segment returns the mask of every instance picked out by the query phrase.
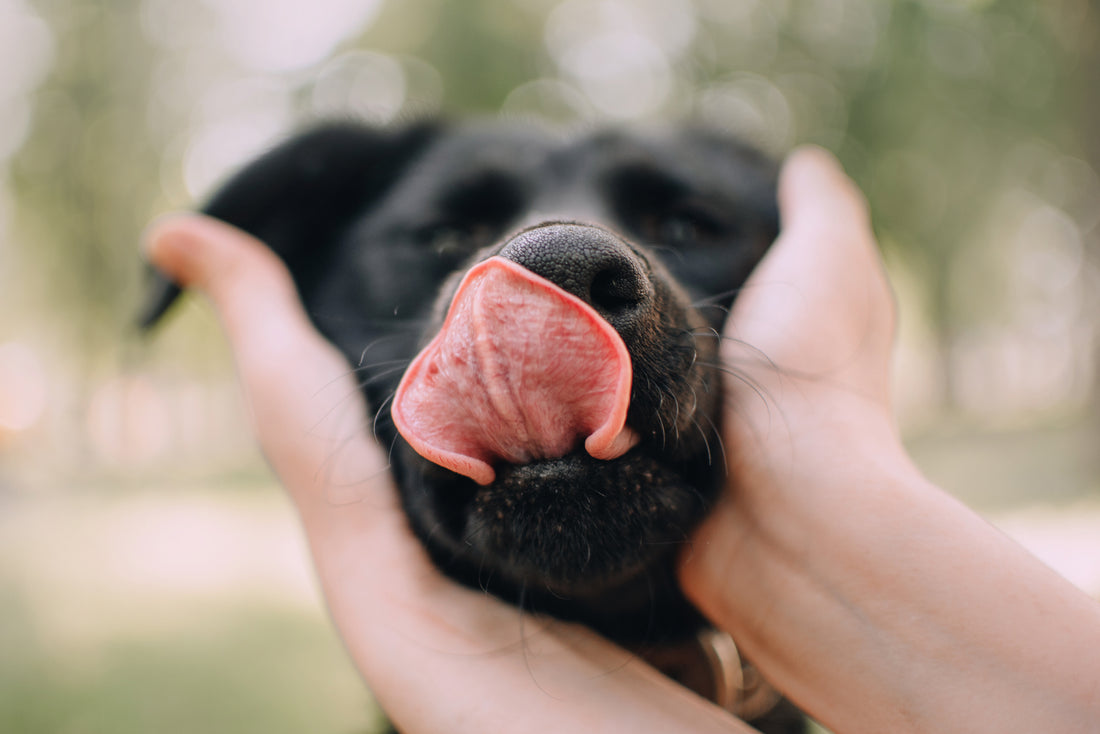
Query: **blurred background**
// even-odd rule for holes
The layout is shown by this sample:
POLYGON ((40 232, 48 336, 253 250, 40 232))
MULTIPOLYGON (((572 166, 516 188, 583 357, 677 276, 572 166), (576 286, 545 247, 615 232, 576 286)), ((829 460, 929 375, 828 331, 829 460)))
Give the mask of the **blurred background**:
POLYGON ((188 302, 153 340, 132 329, 143 280, 137 245, 144 225, 158 213, 191 206, 230 170, 312 118, 349 114, 382 124, 428 114, 542 116, 566 123, 694 118, 735 132, 778 156, 803 141, 834 150, 868 196, 903 312, 897 364, 897 403, 908 444, 924 471, 1091 593, 1100 596, 1100 422, 1097 418, 1100 290, 1100 8, 1088 0, 465 0, 0 0, 0 732, 366 732, 375 711, 323 617, 294 520, 254 447, 216 321, 202 302, 188 302))

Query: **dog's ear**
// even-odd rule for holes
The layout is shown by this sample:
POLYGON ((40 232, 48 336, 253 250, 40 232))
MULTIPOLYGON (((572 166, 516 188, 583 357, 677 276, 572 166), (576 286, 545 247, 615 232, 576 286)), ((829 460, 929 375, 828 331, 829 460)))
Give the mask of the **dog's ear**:
MULTIPOLYGON (((224 184, 202 208, 202 212, 225 221, 261 239, 287 263, 302 296, 307 302, 317 280, 328 264, 336 242, 357 216, 367 211, 402 173, 410 161, 436 136, 440 125, 432 122, 417 123, 399 129, 383 130, 346 122, 325 124, 295 136, 248 165, 224 184)), ((179 286, 155 274, 139 321, 143 329, 154 326, 180 295, 179 286)))

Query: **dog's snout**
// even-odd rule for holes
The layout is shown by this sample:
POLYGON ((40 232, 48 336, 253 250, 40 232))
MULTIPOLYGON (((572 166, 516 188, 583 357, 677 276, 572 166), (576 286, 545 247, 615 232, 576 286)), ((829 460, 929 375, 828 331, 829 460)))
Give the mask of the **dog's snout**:
POLYGON ((523 266, 590 304, 614 325, 649 305, 653 298, 653 286, 641 260, 623 241, 609 231, 593 226, 573 224, 548 224, 524 230, 507 243, 498 254, 523 266))

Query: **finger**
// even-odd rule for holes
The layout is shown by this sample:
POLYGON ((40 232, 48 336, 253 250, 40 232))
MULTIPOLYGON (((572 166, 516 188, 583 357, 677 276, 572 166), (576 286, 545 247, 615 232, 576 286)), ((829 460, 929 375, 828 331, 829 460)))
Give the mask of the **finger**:
MULTIPOLYGON (((296 429, 315 420, 320 385, 346 372, 346 365, 309 325, 285 268, 264 245, 246 234, 211 219, 187 215, 171 217, 155 224, 148 237, 148 258, 172 278, 209 296, 225 325, 266 454, 293 495, 297 493, 320 579, 332 616, 361 671, 389 712, 410 731, 480 731, 496 729, 501 721, 532 721, 531 730, 592 728, 667 731, 686 719, 695 721, 699 731, 743 732, 749 729, 589 631, 517 619, 519 611, 479 592, 462 588, 442 579, 410 536, 399 509, 379 514, 377 507, 326 508, 310 488, 330 457, 331 445, 296 429), (509 692, 499 707, 471 707, 470 703, 484 689, 509 692), (366 527, 356 527, 371 515, 377 519, 366 527)), ((355 444, 375 448, 362 434, 355 444)))
POLYGON ((222 321, 236 361, 246 399, 261 447, 288 490, 299 503, 330 502, 332 486, 349 486, 385 475, 386 458, 368 437, 365 407, 344 358, 316 332, 303 310, 291 278, 284 264, 261 241, 223 222, 202 215, 184 214, 162 218, 151 227, 146 237, 146 253, 151 263, 177 282, 208 295, 222 321))
POLYGON ((876 376, 872 390, 878 391, 885 386, 885 371, 893 338, 894 304, 870 227, 866 205, 862 195, 830 154, 812 147, 798 150, 787 160, 780 177, 779 192, 782 232, 747 283, 728 321, 725 359, 734 366, 760 360, 760 354, 789 374, 818 375, 861 385, 870 369, 876 376))
POLYGON ((819 235, 836 235, 846 241, 855 239, 852 235, 863 235, 859 239, 863 244, 871 239, 868 211, 865 197, 845 173, 836 159, 831 153, 815 146, 805 146, 794 151, 788 158, 781 171, 778 190, 783 233, 800 233, 804 230, 819 235))
POLYGON ((292 281, 283 264, 263 243, 244 232, 216 219, 194 214, 173 214, 160 219, 151 226, 146 236, 145 251, 151 263, 182 286, 201 291, 213 301, 234 346, 249 346, 256 337, 256 328, 265 321, 259 314, 268 313, 273 317, 267 321, 280 324, 279 334, 291 341, 297 336, 286 328, 291 324, 297 332, 303 327, 304 315, 296 305, 297 298, 292 281))

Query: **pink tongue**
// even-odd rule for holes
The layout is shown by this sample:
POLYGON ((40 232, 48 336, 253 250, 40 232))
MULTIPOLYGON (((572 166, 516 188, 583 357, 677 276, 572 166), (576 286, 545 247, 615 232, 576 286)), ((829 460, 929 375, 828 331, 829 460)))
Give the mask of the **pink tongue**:
POLYGON ((414 449, 426 459, 485 485, 494 481, 494 462, 527 463, 534 459, 560 457, 572 451, 583 436, 586 451, 596 459, 616 459, 637 443, 637 435, 625 426, 632 376, 629 354, 617 332, 585 302, 510 260, 496 256, 473 267, 460 285, 440 333, 411 363, 396 392, 391 412, 397 428, 414 449))

